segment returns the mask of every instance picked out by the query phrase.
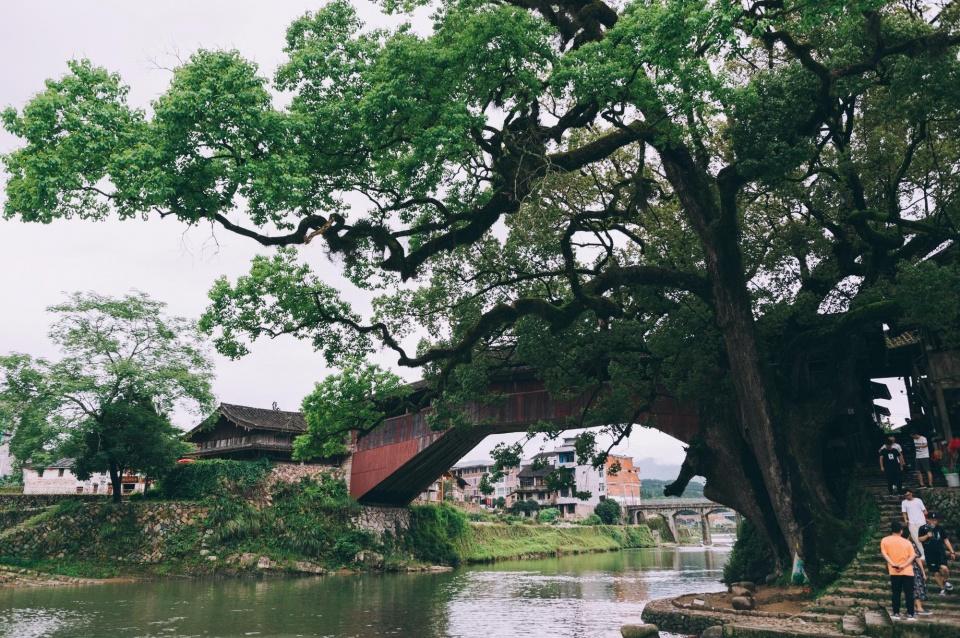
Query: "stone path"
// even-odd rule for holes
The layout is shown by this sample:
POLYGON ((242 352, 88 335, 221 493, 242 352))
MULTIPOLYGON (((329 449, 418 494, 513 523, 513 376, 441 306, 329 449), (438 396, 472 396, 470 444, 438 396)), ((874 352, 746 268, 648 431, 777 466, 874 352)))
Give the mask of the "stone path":
MULTIPOLYGON (((712 626, 723 625, 722 635, 726 637, 753 638, 781 638, 815 636, 826 638, 860 635, 878 638, 960 638, 960 584, 956 594, 940 597, 935 583, 928 584, 928 600, 924 606, 934 614, 913 621, 892 621, 889 614, 889 580, 885 564, 879 553, 879 543, 890 520, 901 518, 899 496, 888 496, 881 479, 868 476, 864 481, 865 489, 875 495, 880 512, 878 528, 839 578, 820 598, 808 605, 803 613, 795 614, 705 608, 681 603, 680 599, 660 600, 648 604, 643 613, 643 621, 658 624, 663 631, 698 634, 712 626)), ((955 575, 960 583, 960 570, 955 575)))

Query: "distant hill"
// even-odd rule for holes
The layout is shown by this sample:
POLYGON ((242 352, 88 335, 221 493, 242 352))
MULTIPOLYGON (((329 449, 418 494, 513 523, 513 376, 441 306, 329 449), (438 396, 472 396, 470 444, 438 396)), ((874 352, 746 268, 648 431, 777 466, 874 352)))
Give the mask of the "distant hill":
POLYGON ((680 470, 679 463, 662 462, 654 458, 635 458, 634 463, 638 468, 642 480, 653 479, 668 480, 672 481, 676 478, 680 470))
MULTIPOLYGON (((673 479, 668 480, 656 479, 649 479, 643 478, 642 483, 641 499, 649 500, 666 498, 663 493, 664 487, 673 481, 673 479)), ((691 480, 682 496, 684 498, 703 498, 703 483, 698 480, 691 480)))

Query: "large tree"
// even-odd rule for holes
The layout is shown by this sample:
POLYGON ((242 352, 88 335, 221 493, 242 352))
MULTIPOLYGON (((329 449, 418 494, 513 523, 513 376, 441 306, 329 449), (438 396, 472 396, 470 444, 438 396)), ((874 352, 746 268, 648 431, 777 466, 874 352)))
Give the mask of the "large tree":
MULTIPOLYGON (((797 551, 815 577, 824 552, 834 546, 845 506, 826 485, 822 452, 828 437, 863 420, 865 370, 881 349, 881 327, 917 323, 938 330, 956 328, 957 222, 960 7, 952 2, 872 0, 634 0, 616 4, 597 0, 436 0, 430 31, 365 29, 348 3, 340 0, 294 21, 286 36, 287 60, 269 81, 235 51, 199 51, 174 72, 170 87, 147 112, 129 107, 121 79, 87 61, 73 62, 67 75, 51 82, 21 111, 7 110, 4 123, 25 145, 7 156, 7 216, 28 221, 156 215, 191 225, 207 223, 282 251, 256 260, 249 276, 215 284, 207 323, 218 328, 218 349, 239 357, 253 338, 285 333, 308 339, 334 361, 380 344, 396 352, 400 366, 425 367, 448 396, 467 397, 494 367, 519 363, 536 368, 555 391, 595 395, 583 424, 605 424, 616 439, 629 433, 647 401, 664 389, 698 405, 703 426, 675 491, 694 473, 707 476, 707 495, 749 516, 783 565, 797 551), (366 323, 308 265, 322 250, 353 283, 376 293, 375 317, 366 323), (430 336, 412 353, 402 346, 418 329, 430 336)), ((603 457, 587 436, 580 451, 603 457)), ((388 11, 419 4, 387 2, 388 11)))
POLYGON ((186 451, 178 432, 165 415, 178 408, 207 413, 213 402, 210 386, 212 366, 193 322, 164 314, 164 304, 138 292, 114 298, 92 293, 75 293, 64 303, 49 308, 58 317, 48 334, 64 355, 55 361, 20 354, 0 356, 0 404, 3 418, 12 429, 11 451, 22 462, 44 463, 53 454, 73 456, 77 475, 84 479, 94 472, 108 472, 115 502, 121 499, 121 478, 125 471, 141 471, 156 477, 186 451))

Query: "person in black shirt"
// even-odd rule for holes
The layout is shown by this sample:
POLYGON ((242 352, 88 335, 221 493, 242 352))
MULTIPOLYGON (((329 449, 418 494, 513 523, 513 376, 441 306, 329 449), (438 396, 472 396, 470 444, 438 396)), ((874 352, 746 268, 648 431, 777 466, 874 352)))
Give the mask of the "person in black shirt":
POLYGON ((940 593, 941 597, 953 589, 953 585, 948 581, 949 576, 948 557, 951 561, 957 557, 946 532, 939 524, 939 516, 935 513, 928 513, 927 518, 927 524, 921 526, 918 532, 918 538, 923 544, 928 573, 934 577, 941 589, 940 593))
POLYGON ((888 488, 890 494, 900 494, 902 491, 902 470, 905 464, 901 448, 895 443, 895 439, 891 436, 879 451, 880 468, 884 472, 885 478, 888 488))

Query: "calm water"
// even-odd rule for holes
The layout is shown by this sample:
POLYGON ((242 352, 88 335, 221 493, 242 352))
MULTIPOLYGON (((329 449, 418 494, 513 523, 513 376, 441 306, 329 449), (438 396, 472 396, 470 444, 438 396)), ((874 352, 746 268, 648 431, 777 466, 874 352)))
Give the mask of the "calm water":
POLYGON ((12 638, 161 637, 209 636, 226 637, 255 636, 273 637, 324 636, 343 638, 375 638, 393 636, 424 638, 506 638, 533 636, 540 638, 618 637, 620 624, 637 621, 647 600, 690 592, 722 589, 718 582, 727 552, 693 548, 639 550, 471 567, 444 574, 399 574, 288 579, 168 580, 135 584, 32 590, 0 590, 0 636, 12 638))

